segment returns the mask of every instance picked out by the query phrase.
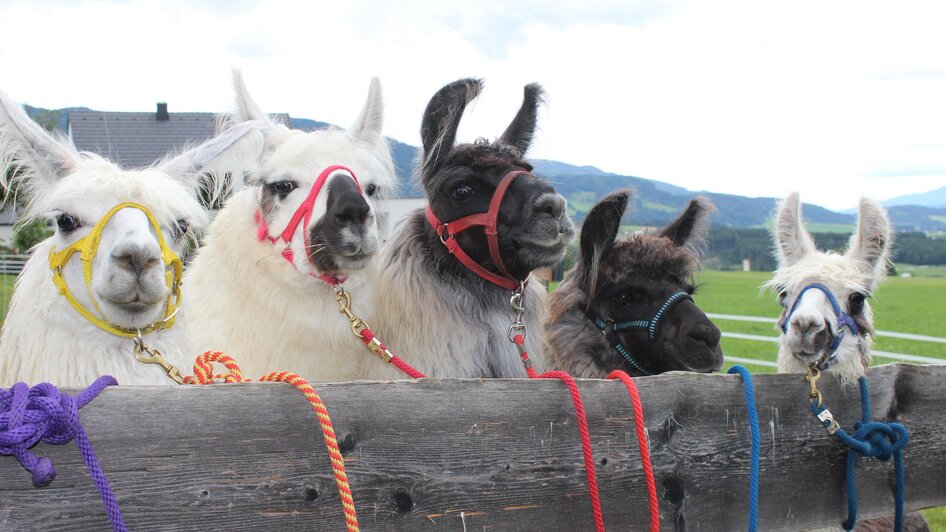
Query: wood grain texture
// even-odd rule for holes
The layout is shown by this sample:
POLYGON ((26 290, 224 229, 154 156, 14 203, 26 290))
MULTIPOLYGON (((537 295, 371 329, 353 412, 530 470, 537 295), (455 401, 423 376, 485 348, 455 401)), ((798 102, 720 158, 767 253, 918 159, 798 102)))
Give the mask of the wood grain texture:
MULTIPOLYGON (((315 385, 330 411, 344 456, 363 530, 464 530, 529 530, 590 530, 593 526, 578 436, 568 391, 558 380, 423 380, 419 381, 328 383, 315 385)), ((80 413, 131 530, 290 529, 343 530, 344 520, 318 424, 307 402, 289 385, 261 383, 236 385, 109 388, 80 413)), ((673 373, 638 379, 657 477, 663 530, 716 531, 746 529, 750 434, 739 376, 673 373)), ((821 428, 808 409, 806 381, 798 375, 758 375, 754 378, 763 438, 759 517, 761 530, 794 530, 840 523, 847 513, 843 490, 845 450, 821 428)), ((869 374, 875 419, 904 422, 912 434, 905 451, 907 508, 914 509, 946 504, 946 367, 897 365, 872 368, 869 374)), ((75 445, 39 445, 33 451, 51 458, 59 474, 48 488, 32 488, 29 474, 11 457, 0 457, 0 530, 97 529, 108 527, 105 513, 75 445)), ((626 390, 618 381, 579 380, 593 440, 605 520, 609 530, 645 530, 648 524, 645 488, 626 390)), ((892 514, 893 464, 861 459, 858 472, 860 518, 892 514)), ((860 416, 857 386, 842 388, 830 377, 820 381, 829 408, 846 429, 860 416)))

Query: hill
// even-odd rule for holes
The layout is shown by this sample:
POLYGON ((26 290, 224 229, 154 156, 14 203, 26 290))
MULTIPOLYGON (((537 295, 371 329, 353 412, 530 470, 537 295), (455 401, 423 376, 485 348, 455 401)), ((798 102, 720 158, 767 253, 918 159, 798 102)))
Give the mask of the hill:
MULTIPOLYGON (((569 201, 569 213, 579 224, 590 209, 601 197, 616 189, 633 187, 636 192, 627 222, 636 225, 664 225, 679 213, 693 196, 700 194, 708 197, 718 208, 712 219, 713 226, 736 228, 760 228, 768 225, 777 198, 757 198, 709 192, 695 192, 667 183, 635 176, 629 176, 610 173, 593 166, 578 166, 558 161, 536 159, 531 161, 537 174, 549 180, 569 201)), ((906 196, 887 201, 894 227, 899 231, 920 231, 930 233, 946 233, 946 207, 906 205, 897 204, 914 196, 906 196)), ((419 148, 388 138, 402 186, 398 192, 401 197, 422 197, 422 189, 412 176, 419 148)), ((854 226, 854 214, 835 212, 816 205, 804 204, 805 219, 811 230, 825 232, 848 232, 854 226)), ((29 114, 45 125, 53 125, 65 132, 67 113, 72 110, 90 110, 82 107, 77 107, 54 110, 25 106, 29 114)), ((292 118, 292 126, 304 131, 333 126, 324 122, 302 118, 292 118)), ((945 187, 919 196, 934 205, 946 194, 945 187)))
POLYGON ((934 190, 919 194, 915 194, 899 196, 890 199, 883 202, 883 205, 889 207, 907 205, 914 205, 937 208, 946 208, 946 186, 934 190))

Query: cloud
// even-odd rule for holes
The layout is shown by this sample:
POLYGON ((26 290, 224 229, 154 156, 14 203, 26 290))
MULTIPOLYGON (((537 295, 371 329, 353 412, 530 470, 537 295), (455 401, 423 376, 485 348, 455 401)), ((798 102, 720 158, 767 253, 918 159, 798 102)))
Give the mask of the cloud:
POLYGON ((486 78, 486 91, 463 117, 460 140, 498 136, 520 106, 523 85, 538 80, 549 91, 531 156, 597 166, 609 171, 658 179, 691 189, 774 197, 799 189, 806 201, 839 208, 853 205, 861 192, 878 198, 922 190, 938 178, 932 173, 946 163, 946 34, 941 27, 946 5, 923 1, 894 6, 855 1, 772 3, 749 1, 602 1, 445 2, 439 1, 263 2, 112 0, 15 0, 0 3, 0 19, 8 22, 0 36, 0 87, 16 100, 53 108, 81 105, 104 110, 152 110, 155 101, 167 100, 173 111, 223 111, 232 102, 229 68, 242 67, 249 88, 264 110, 348 125, 361 109, 371 75, 380 75, 384 89, 386 135, 417 145, 421 114, 430 96, 447 82, 469 76, 486 78))

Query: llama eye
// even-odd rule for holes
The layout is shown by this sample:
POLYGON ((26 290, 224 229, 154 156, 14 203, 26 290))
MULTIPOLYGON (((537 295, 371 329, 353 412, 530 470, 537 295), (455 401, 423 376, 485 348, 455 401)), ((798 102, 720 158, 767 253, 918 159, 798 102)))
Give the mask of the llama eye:
POLYGON ((58 229, 63 233, 68 233, 78 228, 80 224, 77 218, 70 214, 66 213, 63 213, 57 216, 56 221, 58 229))
POLYGON ((269 184, 268 186, 271 192, 277 195, 282 199, 283 199, 292 191, 296 188, 296 184, 292 181, 286 180, 281 180, 269 184))
POLYGON ((376 193, 379 187, 376 185, 372 183, 373 184, 368 184, 365 188, 365 192, 369 197, 373 197, 376 193))
POLYGON ((864 305, 866 298, 865 294, 859 293, 853 293, 849 298, 849 314, 860 314, 863 310, 864 305))
POLYGON ((471 197, 474 192, 473 188, 468 185, 461 185, 454 189, 452 194, 454 199, 458 201, 465 201, 471 197))
POLYGON ((178 239, 182 238, 187 232, 189 228, 189 222, 184 219, 180 219, 175 222, 174 235, 175 238, 178 239))
POLYGON ((620 292, 615 294, 610 297, 610 301, 615 304, 623 306, 629 304, 633 299, 628 292, 620 292))

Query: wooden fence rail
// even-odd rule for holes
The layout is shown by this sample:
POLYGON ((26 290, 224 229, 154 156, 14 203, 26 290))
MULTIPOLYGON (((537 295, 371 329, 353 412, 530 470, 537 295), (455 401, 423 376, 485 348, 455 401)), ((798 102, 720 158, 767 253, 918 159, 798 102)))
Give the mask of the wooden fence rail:
MULTIPOLYGON (((328 383, 316 385, 330 411, 345 460, 363 530, 588 530, 593 528, 579 440, 568 393, 559 381, 489 380, 422 380, 418 381, 328 383)), ((343 530, 344 520, 320 431, 309 405, 294 389, 282 384, 108 388, 80 413, 131 530, 290 529, 343 530)), ((674 373, 637 379, 644 406, 665 530, 738 530, 747 527, 749 433, 739 376, 674 373)), ((795 530, 839 523, 846 514, 843 489, 845 451, 809 414, 806 382, 798 375, 756 375, 755 386, 763 437, 759 520, 760 530, 795 530)), ((894 365, 872 368, 869 373, 875 419, 902 421, 912 433, 905 451, 907 507, 914 509, 946 504, 946 367, 894 365)), ((631 407, 624 387, 619 382, 579 380, 586 406, 607 529, 644 530, 648 526, 645 484, 631 421, 631 407)), ((11 457, 0 457, 0 530, 90 529, 108 527, 102 505, 74 444, 55 446, 40 444, 34 451, 51 458, 59 474, 49 487, 33 489, 29 474, 11 457)), ((892 514, 893 465, 871 459, 860 461, 858 479, 861 518, 892 514)), ((819 382, 834 416, 848 429, 860 415, 857 386, 842 387, 829 377, 819 382)))

